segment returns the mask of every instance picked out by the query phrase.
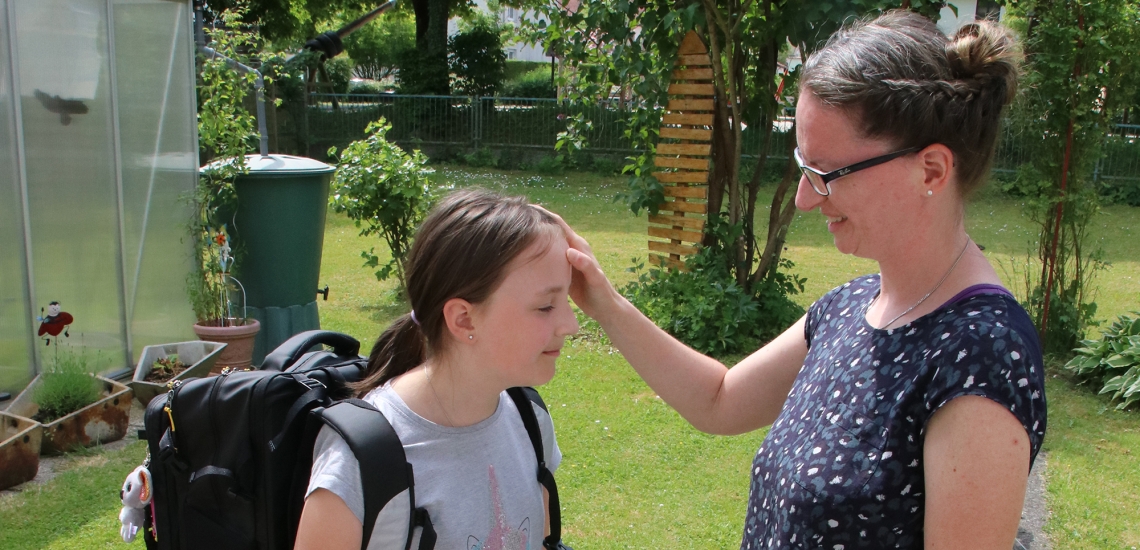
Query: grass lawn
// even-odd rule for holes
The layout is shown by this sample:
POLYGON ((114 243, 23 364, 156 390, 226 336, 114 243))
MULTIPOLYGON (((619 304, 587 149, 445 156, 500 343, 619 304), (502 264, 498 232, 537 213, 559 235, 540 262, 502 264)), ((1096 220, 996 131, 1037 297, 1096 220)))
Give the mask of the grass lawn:
MULTIPOLYGON (((564 539, 578 550, 622 548, 734 548, 740 543, 748 485, 748 469, 765 431, 734 437, 715 437, 696 432, 654 394, 589 325, 564 351, 556 378, 542 390, 556 424, 564 460, 557 474, 563 503, 564 539)), ((1078 385, 1054 365, 1047 385, 1050 413, 1045 449, 1049 457, 1048 489, 1051 518, 1047 527, 1055 549, 1140 547, 1140 412, 1115 412, 1105 399, 1078 385)), ((124 476, 146 453, 137 443, 126 450, 76 458, 67 473, 46 486, 0 501, 0 548, 89 548, 123 544, 117 538, 118 489, 124 476)), ((619 285, 633 278, 626 270, 634 257, 646 257, 645 216, 636 218, 611 197, 625 185, 622 179, 585 174, 554 176, 437 166, 437 182, 457 186, 475 185, 525 195, 563 215, 592 244, 607 273, 619 285)), ((374 246, 381 251, 380 240, 361 239, 348 219, 329 213, 320 284, 331 287, 329 301, 320 303, 323 328, 349 333, 363 342, 364 352, 390 320, 408 310, 390 282, 378 283, 370 270, 361 267, 360 251, 374 246)), ((1110 207, 1100 216, 1094 229, 1111 267, 1097 279, 1099 314, 1104 320, 1140 307, 1140 208, 1110 207)), ((789 234, 787 256, 796 263, 795 271, 807 278, 806 292, 796 299, 805 306, 835 285, 875 269, 874 263, 836 253, 819 214, 809 214, 796 221, 789 234)), ((996 264, 1005 266, 1013 287, 1032 233, 1015 200, 988 194, 969 207, 969 232, 996 264)))

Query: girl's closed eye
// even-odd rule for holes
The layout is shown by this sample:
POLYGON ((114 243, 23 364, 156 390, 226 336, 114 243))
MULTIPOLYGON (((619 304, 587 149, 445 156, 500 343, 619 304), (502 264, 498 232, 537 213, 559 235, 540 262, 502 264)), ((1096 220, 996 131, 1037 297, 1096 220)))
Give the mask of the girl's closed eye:
POLYGON ((547 313, 551 312, 555 309, 555 305, 549 305, 541 307, 540 306, 539 310, 545 313, 547 313))

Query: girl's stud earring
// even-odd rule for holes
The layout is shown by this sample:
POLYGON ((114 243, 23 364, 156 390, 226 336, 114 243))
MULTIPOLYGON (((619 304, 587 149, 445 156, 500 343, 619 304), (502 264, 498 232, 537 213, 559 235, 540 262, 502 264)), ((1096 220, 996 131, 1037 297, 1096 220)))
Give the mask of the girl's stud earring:
POLYGON ((470 335, 470 333, 468 336, 469 340, 473 340, 474 339, 474 335, 470 335))
POLYGON ((931 190, 927 190, 927 196, 933 196, 934 192, 931 190))

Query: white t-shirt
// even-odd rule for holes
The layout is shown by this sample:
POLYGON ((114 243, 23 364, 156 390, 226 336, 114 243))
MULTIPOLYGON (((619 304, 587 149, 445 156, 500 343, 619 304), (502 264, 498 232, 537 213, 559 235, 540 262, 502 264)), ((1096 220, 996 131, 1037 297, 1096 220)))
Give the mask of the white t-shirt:
MULTIPOLYGON (((501 393, 496 411, 488 418, 472 426, 456 428, 435 424, 412 411, 388 384, 370 391, 364 398, 386 416, 403 444, 407 460, 413 467, 416 505, 427 509, 437 536, 436 548, 443 550, 467 550, 474 548, 517 550, 540 548, 545 528, 545 515, 534 450, 516 407, 506 392, 501 393)), ((318 488, 324 488, 339 496, 363 524, 364 507, 359 465, 347 444, 336 432, 326 426, 320 432, 315 443, 313 465, 306 497, 318 488)), ((407 494, 392 499, 379 514, 368 546, 369 550, 404 548, 410 512, 407 494)), ((548 469, 554 472, 562 456, 555 440, 553 423, 547 412, 532 404, 538 420, 548 469)), ((418 531, 412 548, 418 544, 418 531)))

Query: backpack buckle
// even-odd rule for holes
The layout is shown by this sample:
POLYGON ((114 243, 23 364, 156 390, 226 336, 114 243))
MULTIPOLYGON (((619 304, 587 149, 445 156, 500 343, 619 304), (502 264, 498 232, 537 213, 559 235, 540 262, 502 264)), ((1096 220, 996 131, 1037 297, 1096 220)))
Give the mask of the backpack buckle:
POLYGON ((318 380, 309 377, 303 376, 299 376, 294 378, 298 382, 310 390, 313 390, 319 388, 328 389, 323 383, 318 380))

